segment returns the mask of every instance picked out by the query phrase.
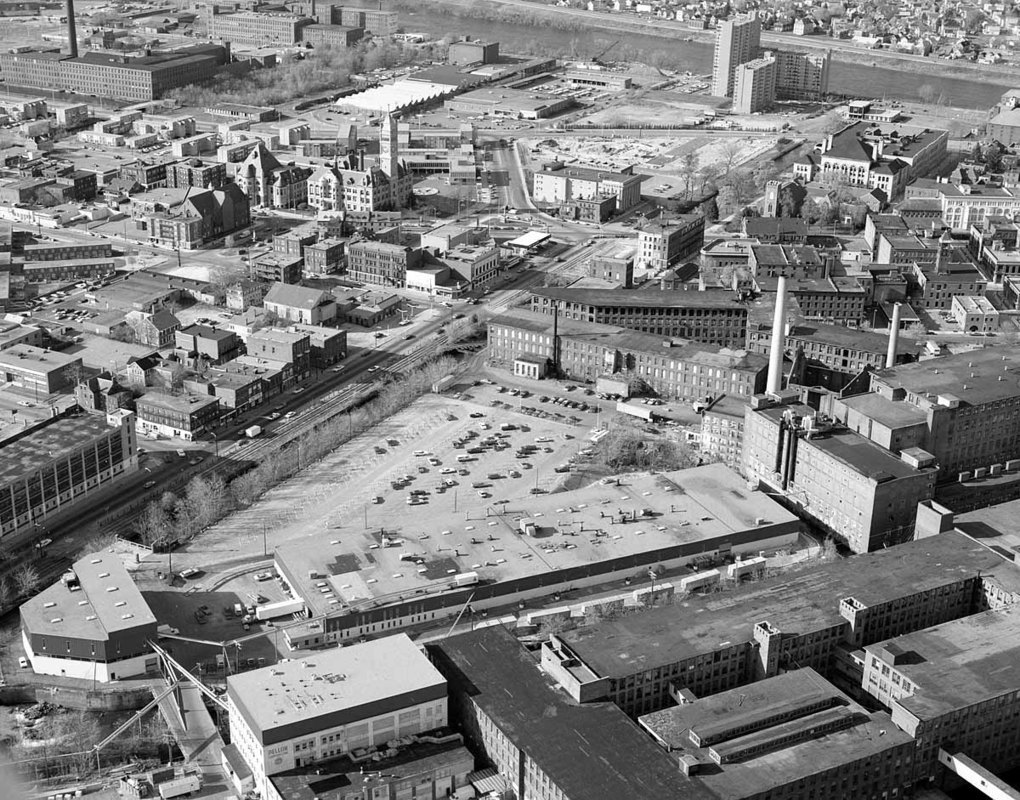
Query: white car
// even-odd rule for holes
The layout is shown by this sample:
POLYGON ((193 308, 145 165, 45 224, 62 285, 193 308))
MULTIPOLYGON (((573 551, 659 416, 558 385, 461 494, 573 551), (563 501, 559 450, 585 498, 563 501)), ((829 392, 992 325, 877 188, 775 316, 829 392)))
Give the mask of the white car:
POLYGON ((456 469, 451 467, 447 467, 440 470, 440 474, 453 474, 458 473, 456 469))
POLYGON ((39 549, 43 549, 52 543, 52 538, 45 538, 38 541, 34 546, 39 549))
POLYGON ((416 457, 423 457, 429 455, 429 451, 419 449, 414 451, 413 454, 416 457))
POLYGON ((202 570, 195 568, 187 568, 180 573, 182 578, 189 579, 201 574, 202 570))
POLYGON ((379 370, 381 368, 377 365, 373 365, 366 370, 370 373, 373 373, 379 370))
POLYGON ((273 576, 271 572, 265 571, 263 572, 259 572, 254 575, 255 580, 260 582, 268 580, 271 580, 273 576))

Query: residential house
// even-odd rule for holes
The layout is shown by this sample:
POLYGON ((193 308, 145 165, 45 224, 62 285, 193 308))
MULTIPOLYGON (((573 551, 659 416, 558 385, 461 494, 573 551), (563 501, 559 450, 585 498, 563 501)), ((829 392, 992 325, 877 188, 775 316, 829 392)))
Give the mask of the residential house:
POLYGON ((173 347, 175 334, 181 327, 181 323, 173 313, 166 309, 161 309, 150 314, 142 312, 129 312, 127 316, 128 322, 134 330, 138 342, 147 346, 157 348, 173 347))

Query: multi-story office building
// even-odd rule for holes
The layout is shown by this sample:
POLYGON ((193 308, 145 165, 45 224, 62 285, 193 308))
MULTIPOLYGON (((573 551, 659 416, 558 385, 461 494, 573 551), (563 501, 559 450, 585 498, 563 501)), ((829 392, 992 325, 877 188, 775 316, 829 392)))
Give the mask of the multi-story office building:
POLYGON ((655 272, 660 272, 683 261, 697 256, 704 244, 705 217, 693 215, 681 215, 639 230, 637 240, 638 246, 637 259, 638 267, 655 272))
POLYGON ((84 414, 80 407, 74 406, 69 411, 32 426, 5 440, 0 447, 4 466, 0 484, 0 538, 30 530, 54 513, 66 510, 98 488, 138 469, 133 414, 115 411, 108 420, 84 414))
POLYGON ((776 77, 775 81, 776 99, 783 100, 817 101, 822 99, 828 94, 829 72, 831 56, 830 52, 822 53, 773 50, 766 53, 776 62, 776 77))
POLYGON ((204 162, 196 157, 179 162, 167 165, 166 176, 166 185, 171 188, 180 188, 195 187, 207 189, 217 189, 227 182, 227 175, 226 164, 218 162, 204 162))
POLYGON ((739 303, 730 292, 713 291, 699 292, 683 292, 628 290, 603 290, 543 288, 532 290, 531 310, 545 314, 556 314, 565 319, 621 326, 633 330, 665 336, 676 336, 703 343, 740 348, 745 340, 748 312, 747 306, 739 303))
POLYGON ((775 59, 770 57, 752 59, 738 65, 736 69, 732 94, 733 98, 732 111, 739 114, 750 114, 769 109, 774 105, 776 98, 777 65, 775 59))
POLYGON ((153 438, 177 438, 187 441, 191 441, 200 437, 218 423, 220 411, 218 401, 215 397, 205 396, 170 395, 151 392, 138 399, 136 403, 137 421, 136 426, 139 434, 153 438))
POLYGON ((268 787, 274 775, 367 748, 380 747, 393 740, 424 733, 447 725, 447 682, 406 634, 395 634, 384 638, 320 652, 316 655, 228 677, 227 684, 231 740, 253 774, 256 787, 263 797, 273 796, 268 787))
POLYGON ((767 358, 740 350, 729 350, 722 347, 671 341, 617 327, 564 319, 555 323, 548 315, 519 311, 514 314, 492 318, 488 326, 488 363, 531 377, 543 377, 551 372, 572 379, 591 382, 601 376, 628 375, 640 380, 650 392, 661 397, 686 401, 727 395, 745 398, 764 390, 767 358))
POLYGON ((733 94, 738 66, 758 57, 760 46, 761 22, 755 14, 749 16, 725 20, 718 27, 713 59, 712 94, 719 97, 731 97, 733 94))
POLYGON ((584 167, 568 166, 560 162, 543 165, 542 170, 534 174, 533 197, 536 202, 560 204, 578 200, 591 200, 609 196, 617 197, 617 212, 624 213, 640 201, 642 176, 633 174, 632 167, 620 172, 613 172, 584 167))
POLYGON ((366 240, 351 243, 348 248, 348 262, 346 275, 349 279, 367 284, 401 288, 406 287, 408 270, 418 268, 421 264, 423 256, 421 250, 390 243, 366 240))
POLYGON ((292 45, 302 41, 302 30, 307 26, 313 24, 314 20, 295 14, 274 11, 270 12, 242 11, 231 13, 220 13, 214 4, 210 9, 207 32, 210 39, 219 39, 235 44, 259 46, 282 45, 292 45))
POLYGON ((80 558, 61 579, 22 605, 20 611, 22 639, 26 655, 35 673, 102 683, 158 673, 157 657, 148 644, 157 637, 157 621, 118 555, 105 552, 80 558))
POLYGON ((1020 576, 1014 566, 965 535, 952 531, 875 552, 830 562, 787 576, 763 579, 735 591, 691 593, 682 604, 672 603, 554 634, 542 650, 542 666, 576 702, 611 701, 633 718, 673 705, 675 692, 680 688, 699 698, 718 694, 796 668, 809 668, 851 690, 860 686, 863 666, 854 652, 885 639, 982 612, 989 607, 985 598, 990 594, 1005 594, 1001 607, 1020 601, 1020 576))

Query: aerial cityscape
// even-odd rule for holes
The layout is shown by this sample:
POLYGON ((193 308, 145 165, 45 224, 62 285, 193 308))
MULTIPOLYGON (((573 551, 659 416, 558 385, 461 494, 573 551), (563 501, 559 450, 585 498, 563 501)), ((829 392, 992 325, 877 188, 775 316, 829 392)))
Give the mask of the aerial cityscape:
POLYGON ((1020 800, 1020 5, 1003 2, 568 0, 237 0, 227 3, 0 0, 0 781, 0 800, 211 798, 222 800, 1020 800))

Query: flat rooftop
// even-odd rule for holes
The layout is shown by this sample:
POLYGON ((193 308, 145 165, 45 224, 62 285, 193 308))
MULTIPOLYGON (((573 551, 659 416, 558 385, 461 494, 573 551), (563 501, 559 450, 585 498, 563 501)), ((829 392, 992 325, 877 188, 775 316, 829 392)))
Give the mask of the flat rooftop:
POLYGON ((934 718, 1020 689, 1020 607, 1009 606, 1000 610, 986 612, 936 626, 866 647, 867 652, 879 653, 888 645, 893 645, 906 655, 905 662, 896 664, 896 669, 909 678, 917 689, 913 695, 896 701, 901 707, 923 720, 934 718))
POLYGON ((954 583, 971 576, 992 574, 1013 591, 1020 590, 1020 571, 991 551, 958 532, 949 532, 873 553, 854 556, 812 568, 793 575, 741 585, 726 593, 692 596, 681 605, 658 608, 566 632, 559 636, 598 675, 622 677, 660 665, 674 663, 727 646, 753 642, 753 625, 766 620, 781 630, 798 631, 818 630, 848 623, 838 612, 841 599, 852 596, 866 606, 882 604, 896 598, 954 583))
POLYGON ((898 428, 915 425, 924 425, 927 421, 927 415, 925 411, 909 403, 893 401, 874 393, 868 393, 839 399, 837 403, 845 406, 849 409, 890 428, 898 428))
MULTIPOLYGON (((812 447, 822 451, 846 465, 850 469, 879 483, 889 480, 917 475, 919 471, 889 451, 879 446, 863 435, 842 427, 838 427, 833 430, 811 438, 802 440, 800 447, 812 447)), ((813 410, 799 403, 782 406, 775 406, 755 412, 770 419, 777 425, 787 410, 792 409, 802 414, 812 414, 813 410)))
POLYGON ((333 727, 433 700, 446 697, 446 681, 406 634, 397 634, 347 647, 326 650, 309 657, 230 676, 227 680, 228 695, 253 731, 266 745, 327 727, 333 727))
MULTIPOLYGON (((287 800, 343 800, 364 793, 368 796, 375 796, 377 786, 381 796, 389 797, 388 784, 401 781, 414 782, 421 776, 434 774, 446 775, 473 769, 474 757, 459 740, 440 743, 419 741, 405 747, 400 747, 397 754, 368 762, 372 768, 367 772, 365 762, 356 762, 345 756, 316 763, 272 775, 269 779, 279 796, 287 800)), ((451 731, 441 730, 434 733, 439 737, 451 736, 451 731)))
POLYGON ((639 722, 677 757, 693 757, 711 767, 697 774, 697 779, 723 797, 746 797, 867 757, 914 743, 912 737, 895 727, 887 713, 870 714, 808 667, 640 717, 639 722), (785 734, 803 731, 825 714, 843 717, 851 721, 849 728, 785 744, 780 740, 785 734), (720 752, 747 744, 749 739, 766 745, 765 753, 716 766, 711 760, 710 749, 720 752), (699 747, 688 736, 692 730, 706 746, 699 747), (812 706, 825 710, 808 713, 812 706))
MULTIPOLYGON (((833 345, 842 348, 868 353, 886 354, 888 345, 888 336, 876 332, 857 330, 839 325, 807 324, 799 324, 793 327, 787 338, 833 345)), ((900 336, 897 343, 897 353, 917 353, 918 343, 900 336)))
POLYGON ((75 416, 62 416, 49 418, 4 441, 0 448, 3 463, 0 467, 0 481, 4 484, 21 479, 81 449, 97 438, 114 433, 114 429, 108 426, 103 418, 83 413, 75 416))
POLYGON ((554 288, 537 288, 531 290, 532 296, 546 298, 563 302, 600 307, 638 307, 657 308, 661 307, 710 308, 745 310, 746 306, 740 303, 732 292, 724 291, 702 291, 679 292, 650 290, 586 289, 554 288))
POLYGON ((454 693, 460 688, 470 693, 470 700, 536 764, 562 792, 565 798, 627 798, 631 800, 711 800, 718 796, 700 786, 697 780, 683 775, 672 758, 660 748, 615 705, 607 703, 576 704, 564 693, 554 688, 550 679, 538 669, 537 662, 510 633, 497 625, 447 639, 426 648, 440 670, 449 675, 454 693))
POLYGON ((1016 397, 1020 392, 1020 350, 1012 346, 996 346, 875 371, 872 375, 872 386, 883 385, 896 389, 901 388, 911 393, 923 396, 931 395, 932 402, 937 395, 951 395, 968 405, 978 405, 1016 397))
POLYGON ((74 363, 80 362, 80 357, 23 344, 15 344, 10 347, 0 351, 0 367, 5 367, 10 370, 38 372, 44 374, 63 369, 74 363))
POLYGON ((132 629, 141 626, 154 626, 157 621, 119 557, 109 553, 99 553, 77 560, 70 568, 78 578, 80 589, 73 591, 61 581, 56 582, 21 606, 22 619, 34 633, 70 638, 99 640, 106 639, 110 633, 132 629))
POLYGON ((276 548, 276 562, 297 584, 294 589, 317 614, 337 613, 349 607, 361 610, 452 589, 455 574, 475 572, 482 582, 501 582, 684 545, 704 544, 700 549, 711 550, 737 533, 761 529, 763 538, 770 538, 769 530, 794 530, 798 519, 762 492, 748 492, 744 480, 720 463, 670 473, 626 475, 618 486, 595 484, 574 491, 514 498, 503 504, 497 498, 469 503, 470 519, 465 521, 465 511, 442 513, 430 507, 415 527, 386 528, 385 539, 381 529, 321 533, 276 548), (520 535, 518 522, 527 517, 539 528, 535 536, 520 535), (621 512, 640 512, 646 508, 650 514, 636 522, 623 522, 621 512))

